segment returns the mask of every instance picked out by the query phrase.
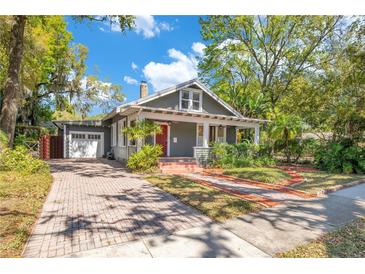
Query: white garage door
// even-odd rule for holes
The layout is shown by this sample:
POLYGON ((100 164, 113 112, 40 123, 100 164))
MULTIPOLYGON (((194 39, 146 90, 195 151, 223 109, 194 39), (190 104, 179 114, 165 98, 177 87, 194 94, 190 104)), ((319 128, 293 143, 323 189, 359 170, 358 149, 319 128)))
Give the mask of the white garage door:
POLYGON ((70 142, 69 146, 70 150, 70 158, 91 158, 102 157, 104 153, 104 133, 100 132, 82 132, 70 131, 70 142))

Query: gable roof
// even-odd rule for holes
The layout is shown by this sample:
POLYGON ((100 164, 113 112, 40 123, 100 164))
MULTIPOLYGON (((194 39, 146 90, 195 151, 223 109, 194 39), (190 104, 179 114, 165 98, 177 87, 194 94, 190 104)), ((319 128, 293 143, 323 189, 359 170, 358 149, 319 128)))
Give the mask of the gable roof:
POLYGON ((147 102, 154 100, 172 93, 185 88, 195 85, 197 86, 207 94, 210 96, 222 106, 237 117, 244 118, 243 116, 220 98, 214 93, 211 91, 202 83, 197 79, 194 79, 187 81, 171 87, 165 89, 154 93, 150 95, 130 102, 122 105, 116 108, 116 113, 120 112, 120 109, 130 106, 135 105, 140 105, 147 102))

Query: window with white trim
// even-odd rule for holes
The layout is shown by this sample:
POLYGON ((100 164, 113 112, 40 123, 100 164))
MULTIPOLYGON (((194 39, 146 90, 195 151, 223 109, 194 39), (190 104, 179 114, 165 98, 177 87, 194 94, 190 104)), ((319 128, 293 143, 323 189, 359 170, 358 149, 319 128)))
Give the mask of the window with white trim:
POLYGON ((117 142, 116 138, 117 124, 115 123, 113 123, 111 129, 111 146, 116 146, 116 140, 117 142))
POLYGON ((126 134, 122 132, 126 126, 126 120, 124 119, 118 121, 118 146, 121 147, 125 147, 126 145, 126 134))
MULTIPOLYGON (((129 145, 132 146, 136 146, 136 140, 132 139, 129 139, 129 145)), ((134 127, 136 125, 136 121, 134 120, 132 121, 130 121, 129 125, 130 127, 134 127)))
POLYGON ((197 128, 197 140, 196 145, 199 147, 203 146, 203 129, 204 131, 203 125, 199 125, 198 123, 197 128))
POLYGON ((187 90, 181 90, 180 93, 180 109, 183 110, 202 111, 202 93, 201 91, 187 90))
POLYGON ((219 143, 224 143, 226 140, 225 136, 226 127, 220 126, 217 127, 216 142, 219 143))

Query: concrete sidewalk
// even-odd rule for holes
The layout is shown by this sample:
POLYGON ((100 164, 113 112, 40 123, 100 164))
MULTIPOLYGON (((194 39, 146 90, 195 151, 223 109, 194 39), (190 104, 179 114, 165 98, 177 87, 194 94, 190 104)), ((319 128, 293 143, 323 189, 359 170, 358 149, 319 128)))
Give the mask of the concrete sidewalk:
POLYGON ((165 257, 188 258, 230 258, 234 257, 241 258, 270 257, 268 255, 231 232, 225 229, 220 224, 212 223, 202 227, 197 227, 177 232, 171 235, 146 238, 140 240, 118 245, 114 245, 107 247, 71 254, 67 256, 75 258, 80 257, 165 257))
POLYGON ((224 223, 224 227, 271 256, 294 248, 299 245, 315 239, 324 233, 331 231, 340 227, 365 214, 365 184, 332 193, 332 194, 324 198, 304 201, 290 200, 286 201, 283 205, 263 210, 255 214, 251 214, 230 220, 224 223))

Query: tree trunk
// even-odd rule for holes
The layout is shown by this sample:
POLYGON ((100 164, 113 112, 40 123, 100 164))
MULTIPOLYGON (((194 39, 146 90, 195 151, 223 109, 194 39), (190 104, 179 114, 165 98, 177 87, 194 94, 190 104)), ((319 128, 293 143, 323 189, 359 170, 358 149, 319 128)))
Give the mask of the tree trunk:
POLYGON ((26 16, 14 16, 15 23, 12 27, 10 40, 9 55, 9 63, 7 75, 5 82, 4 95, 0 118, 0 128, 5 132, 9 139, 9 146, 12 147, 13 143, 18 107, 18 102, 20 95, 21 90, 20 87, 20 71, 23 54, 23 50, 24 32, 26 20, 26 16))

